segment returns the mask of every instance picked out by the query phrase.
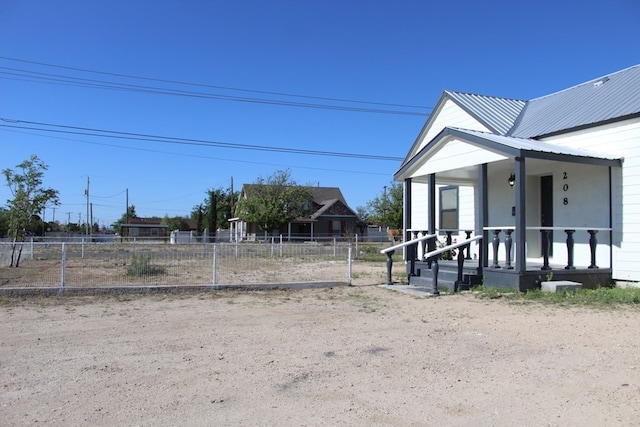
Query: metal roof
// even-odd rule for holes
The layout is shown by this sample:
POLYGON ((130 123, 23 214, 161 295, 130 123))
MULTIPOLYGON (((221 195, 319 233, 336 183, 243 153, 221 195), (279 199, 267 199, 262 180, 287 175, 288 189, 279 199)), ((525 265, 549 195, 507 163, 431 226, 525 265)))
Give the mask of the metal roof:
POLYGON ((531 100, 526 105, 515 125, 508 135, 527 138, 539 137, 580 127, 587 126, 640 113, 640 64, 555 93, 531 100))
POLYGON ((495 143, 494 147, 501 147, 501 151, 513 154, 517 152, 526 156, 535 153, 555 155, 576 157, 588 159, 611 161, 619 161, 623 158, 619 156, 593 152, 586 150, 548 143, 533 139, 499 135, 478 131, 456 128, 445 128, 451 130, 450 135, 482 142, 486 147, 488 143, 495 143))
POLYGON ((444 92, 455 102, 491 130, 495 133, 504 135, 511 129, 525 106, 527 101, 466 93, 450 91, 444 92))
POLYGON ((533 139, 512 137, 485 132, 452 127, 445 127, 437 136, 432 139, 428 145, 424 147, 408 161, 404 162, 394 175, 394 179, 399 179, 411 168, 423 161, 423 155, 448 138, 457 138, 488 150, 512 157, 518 156, 551 160, 561 160, 575 163, 594 164, 608 166, 621 166, 623 157, 592 152, 586 150, 552 144, 533 139))

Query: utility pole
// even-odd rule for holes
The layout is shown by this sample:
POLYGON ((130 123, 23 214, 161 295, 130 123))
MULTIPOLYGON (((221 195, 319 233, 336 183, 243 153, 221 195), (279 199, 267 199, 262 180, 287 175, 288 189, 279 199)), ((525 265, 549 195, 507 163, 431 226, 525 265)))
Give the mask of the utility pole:
MULTIPOLYGON (((129 198, 128 187, 126 190, 126 200, 125 219, 125 224, 128 224, 129 222, 128 212, 129 202, 129 198)), ((123 229, 129 229, 126 227, 123 228, 121 225, 120 233, 122 237, 124 235, 123 231, 125 230, 123 229)))
POLYGON ((210 241, 215 243, 216 239, 215 239, 217 228, 217 198, 214 190, 210 190, 210 208, 209 227, 210 241))
POLYGON ((85 191, 86 199, 86 210, 87 210, 86 214, 85 233, 88 239, 89 235, 89 225, 88 223, 90 219, 90 214, 89 189, 90 181, 88 176, 87 178, 87 186, 85 191))

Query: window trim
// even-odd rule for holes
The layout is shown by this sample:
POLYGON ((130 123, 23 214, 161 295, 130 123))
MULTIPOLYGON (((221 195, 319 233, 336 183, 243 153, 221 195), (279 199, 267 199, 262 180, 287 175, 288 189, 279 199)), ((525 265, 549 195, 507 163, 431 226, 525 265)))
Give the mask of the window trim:
MULTIPOLYGON (((458 230, 459 228, 459 186, 444 186, 439 188, 439 199, 438 208, 439 220, 438 225, 440 230, 458 230), (455 190, 455 209, 443 209, 443 192, 455 190), (443 213, 449 213, 451 212, 455 212, 455 227, 443 227, 443 213)), ((440 234, 447 234, 443 231, 440 231, 440 234)))

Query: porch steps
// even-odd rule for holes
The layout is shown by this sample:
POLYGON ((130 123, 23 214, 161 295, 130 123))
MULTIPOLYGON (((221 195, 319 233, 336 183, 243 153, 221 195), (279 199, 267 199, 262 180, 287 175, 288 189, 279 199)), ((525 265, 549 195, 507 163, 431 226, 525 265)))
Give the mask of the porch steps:
MULTIPOLYGON (((447 262, 439 261, 438 288, 445 288, 449 291, 453 291, 458 276, 457 269, 457 262, 451 261, 447 262)), ((433 280, 432 270, 428 268, 427 263, 417 262, 415 267, 416 275, 409 278, 409 285, 423 287, 431 289, 433 280)), ((459 286, 459 290, 467 290, 471 287, 482 283, 482 279, 477 273, 477 268, 473 266, 463 267, 463 283, 459 286)))

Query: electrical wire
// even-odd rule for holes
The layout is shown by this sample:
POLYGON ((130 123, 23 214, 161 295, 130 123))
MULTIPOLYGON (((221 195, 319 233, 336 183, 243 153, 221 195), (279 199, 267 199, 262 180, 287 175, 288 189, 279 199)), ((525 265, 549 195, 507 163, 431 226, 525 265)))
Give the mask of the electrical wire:
MULTIPOLYGON (((11 77, 0 77, 5 79, 73 86, 89 88, 98 88, 112 90, 131 91, 164 95, 204 98, 232 101, 286 106, 358 112, 421 116, 426 116, 427 112, 418 112, 323 104, 290 101, 236 96, 188 91, 158 87, 136 85, 39 72, 9 67, 0 67, 2 75, 11 77)), ((432 107, 365 101, 346 99, 300 95, 277 92, 261 91, 178 81, 136 76, 55 65, 0 56, 1 59, 57 68, 117 77, 198 87, 211 88, 260 94, 326 101, 395 107, 427 109, 432 109, 432 107)))
POLYGON ((347 170, 331 168, 324 168, 294 165, 294 166, 274 163, 253 161, 238 159, 232 159, 208 156, 171 152, 159 150, 142 148, 95 142, 81 140, 27 132, 23 132, 11 129, 0 129, 9 132, 13 132, 49 138, 74 142, 122 149, 165 154, 176 156, 213 160, 256 165, 265 165, 288 168, 345 173, 361 175, 389 176, 387 173, 363 171, 354 170, 354 169, 347 170))
POLYGON ((280 147, 233 143, 187 138, 172 137, 137 133, 108 130, 30 121, 9 119, 0 117, 1 121, 14 124, 0 124, 0 127, 55 133, 79 135, 107 138, 121 139, 187 145, 225 148, 297 154, 374 160, 395 161, 400 161, 404 158, 390 156, 324 151, 280 147))

